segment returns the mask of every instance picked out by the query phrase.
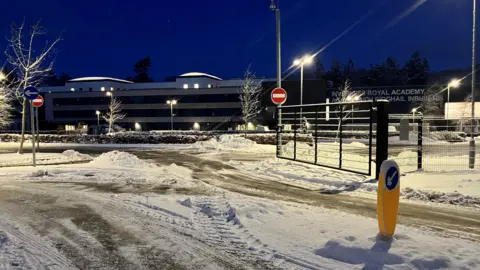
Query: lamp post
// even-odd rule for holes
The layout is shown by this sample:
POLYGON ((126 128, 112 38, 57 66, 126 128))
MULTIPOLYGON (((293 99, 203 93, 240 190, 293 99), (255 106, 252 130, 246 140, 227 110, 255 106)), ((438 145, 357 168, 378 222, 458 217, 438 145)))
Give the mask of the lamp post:
POLYGON ((474 129, 475 107, 475 98, 476 76, 476 4, 476 0, 473 0, 473 12, 472 35, 472 77, 471 94, 472 98, 471 113, 471 129, 469 146, 469 168, 473 170, 475 163, 475 159, 476 153, 474 135, 474 129))
POLYGON ((281 88, 281 37, 280 32, 281 34, 280 27, 281 25, 279 4, 279 0, 271 0, 270 10, 275 11, 276 23, 276 45, 277 75, 277 87, 281 88), (274 3, 276 2, 277 4, 274 3))
POLYGON ((460 83, 460 80, 454 79, 453 79, 448 83, 447 88, 447 110, 446 114, 447 120, 449 117, 449 110, 450 94, 450 90, 451 88, 455 88, 459 87, 460 83))
MULTIPOLYGON (((281 70, 281 21, 279 5, 279 0, 271 0, 270 9, 271 10, 275 12, 276 30, 276 51, 277 73, 277 88, 281 88, 281 83, 282 79, 281 70)), ((280 104, 276 106, 278 107, 277 125, 280 127, 282 124, 282 115, 281 104, 280 104)), ((279 145, 281 145, 281 139, 282 141, 281 134, 280 134, 278 140, 279 138, 279 145)))
MULTIPOLYGON (((303 76, 304 70, 304 65, 312 63, 313 57, 309 55, 306 55, 300 59, 298 59, 294 60, 293 64, 296 66, 300 66, 301 73, 300 74, 300 105, 303 105, 303 82, 304 74, 303 76)), ((302 115, 303 109, 304 108, 300 107, 300 119, 302 119, 302 115)))
POLYGON ((97 118, 97 126, 100 126, 99 121, 100 123, 100 116, 101 112, 97 110, 96 112, 97 118))
POLYGON ((177 100, 167 100, 167 104, 170 105, 171 117, 171 129, 173 132, 173 105, 176 105, 177 104, 177 100))

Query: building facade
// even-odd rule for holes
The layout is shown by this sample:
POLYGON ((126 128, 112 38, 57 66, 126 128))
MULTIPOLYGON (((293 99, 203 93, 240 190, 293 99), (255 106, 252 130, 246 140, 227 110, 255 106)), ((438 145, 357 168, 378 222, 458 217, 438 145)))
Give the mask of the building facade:
MULTIPOLYGON (((173 119, 173 129, 180 130, 198 129, 202 130, 225 129, 235 129, 237 125, 242 124, 239 92, 244 80, 224 80, 208 74, 194 72, 178 76, 174 82, 133 83, 129 81, 112 78, 100 77, 89 77, 74 79, 68 82, 64 86, 52 87, 43 87, 39 90, 45 98, 44 118, 43 125, 45 129, 72 129, 72 126, 79 126, 105 124, 104 120, 95 112, 99 111, 102 116, 108 111, 108 106, 112 97, 122 101, 122 112, 127 115, 116 124, 128 130, 169 130, 173 119)), ((267 82, 271 80, 261 80, 267 82)))

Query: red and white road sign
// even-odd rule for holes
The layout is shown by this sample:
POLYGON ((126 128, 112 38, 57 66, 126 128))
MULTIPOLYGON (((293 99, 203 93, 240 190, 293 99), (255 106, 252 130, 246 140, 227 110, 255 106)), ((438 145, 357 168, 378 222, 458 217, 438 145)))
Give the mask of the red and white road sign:
POLYGON ((33 106, 39 108, 37 107, 41 107, 44 103, 44 100, 42 96, 41 95, 37 95, 39 96, 33 100, 32 101, 33 106))
POLYGON ((271 93, 271 99, 274 104, 279 105, 285 103, 287 99, 287 92, 282 88, 275 88, 271 93))

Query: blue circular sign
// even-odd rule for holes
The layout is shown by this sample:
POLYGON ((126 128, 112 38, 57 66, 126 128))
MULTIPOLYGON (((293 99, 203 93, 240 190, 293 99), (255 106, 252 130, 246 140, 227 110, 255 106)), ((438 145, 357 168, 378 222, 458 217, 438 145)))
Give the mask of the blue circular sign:
POLYGON ((399 182, 399 173, 397 168, 395 167, 390 167, 387 171, 385 175, 385 184, 386 188, 390 191, 392 191, 398 186, 399 182))
POLYGON ((24 88, 24 95, 27 99, 32 100, 36 99, 37 98, 39 94, 39 90, 36 88, 32 86, 31 86, 24 88))

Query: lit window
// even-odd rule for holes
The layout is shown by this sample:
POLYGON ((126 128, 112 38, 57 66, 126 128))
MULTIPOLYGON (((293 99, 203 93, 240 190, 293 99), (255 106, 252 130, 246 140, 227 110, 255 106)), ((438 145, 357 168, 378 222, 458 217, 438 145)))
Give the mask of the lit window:
POLYGON ((188 84, 184 84, 183 87, 184 89, 188 89, 188 84))
POLYGON ((65 128, 66 131, 71 131, 75 130, 75 126, 73 125, 66 125, 65 128))
POLYGON ((194 88, 197 89, 199 88, 199 84, 194 84, 194 88))
POLYGON ((208 88, 212 88, 212 84, 208 84, 208 88))
POLYGON ((70 91, 72 91, 72 92, 76 90, 73 88, 71 88, 70 91))
POLYGON ((105 87, 101 87, 101 91, 105 91, 105 87))

